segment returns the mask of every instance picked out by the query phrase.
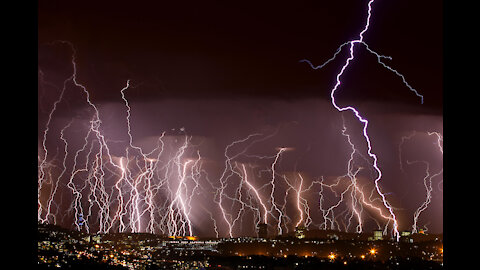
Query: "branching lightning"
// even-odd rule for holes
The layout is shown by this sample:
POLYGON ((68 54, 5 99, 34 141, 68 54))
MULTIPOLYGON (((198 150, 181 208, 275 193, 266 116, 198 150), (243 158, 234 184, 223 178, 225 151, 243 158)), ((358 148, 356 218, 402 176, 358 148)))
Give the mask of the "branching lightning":
MULTIPOLYGON (((440 176, 443 172, 443 166, 437 173, 433 174, 431 172, 431 161, 419 160, 410 161, 407 159, 406 161, 408 165, 416 164, 421 163, 425 164, 425 175, 423 179, 423 183, 426 192, 425 199, 421 204, 416 210, 413 215, 412 233, 419 233, 418 225, 419 215, 426 210, 431 202, 432 198, 432 190, 433 192, 432 183, 432 179, 440 176)), ((399 155, 400 167, 402 172, 406 173, 402 165, 402 147, 407 140, 411 140, 413 138, 417 135, 423 134, 418 132, 414 131, 409 135, 401 137, 401 142, 399 145, 399 155)), ((438 132, 426 132, 426 135, 431 136, 435 135, 436 140, 433 144, 436 146, 443 157, 443 136, 438 132)))
POLYGON ((342 44, 337 50, 333 57, 328 60, 323 64, 319 66, 314 66, 309 60, 301 60, 301 62, 307 62, 312 68, 317 69, 321 68, 334 59, 345 45, 349 44, 349 57, 346 59, 344 64, 339 72, 336 76, 336 82, 330 93, 332 104, 339 112, 351 111, 355 116, 363 125, 363 137, 365 138, 368 148, 367 154, 373 159, 373 166, 378 174, 374 181, 376 190, 381 197, 383 204, 388 210, 393 220, 393 225, 394 235, 398 241, 400 236, 398 230, 398 223, 392 207, 385 197, 385 194, 380 190, 379 182, 382 177, 382 172, 379 167, 377 156, 372 151, 371 141, 367 131, 369 122, 365 117, 361 116, 360 112, 352 106, 348 106, 342 107, 337 104, 335 97, 336 92, 341 84, 341 78, 347 68, 354 59, 354 50, 357 43, 365 45, 368 51, 376 56, 379 63, 402 78, 404 84, 421 99, 421 103, 423 104, 423 96, 421 95, 407 83, 403 75, 394 69, 388 66, 380 60, 383 58, 391 59, 390 57, 384 56, 377 53, 370 49, 364 41, 364 35, 369 28, 372 12, 372 5, 375 0, 370 0, 368 3, 368 15, 363 30, 359 33, 358 38, 342 44))

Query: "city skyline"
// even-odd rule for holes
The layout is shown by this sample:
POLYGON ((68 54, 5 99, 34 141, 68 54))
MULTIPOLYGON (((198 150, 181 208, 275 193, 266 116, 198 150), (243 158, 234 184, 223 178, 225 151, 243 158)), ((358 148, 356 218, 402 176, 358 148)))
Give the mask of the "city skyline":
POLYGON ((269 238, 256 237, 245 237, 212 239, 189 237, 171 237, 142 233, 89 234, 66 230, 54 225, 38 224, 38 266, 79 267, 93 264, 104 268, 112 266, 134 269, 142 268, 155 269, 169 268, 194 269, 240 269, 244 268, 257 269, 294 269, 323 266, 328 268, 340 265, 344 269, 357 269, 363 267, 379 267, 387 269, 394 269, 411 266, 431 268, 443 268, 443 237, 439 235, 428 236, 420 234, 413 237, 402 234, 400 242, 373 237, 366 238, 354 233, 348 234, 332 231, 319 235, 303 237, 293 236, 269 238))

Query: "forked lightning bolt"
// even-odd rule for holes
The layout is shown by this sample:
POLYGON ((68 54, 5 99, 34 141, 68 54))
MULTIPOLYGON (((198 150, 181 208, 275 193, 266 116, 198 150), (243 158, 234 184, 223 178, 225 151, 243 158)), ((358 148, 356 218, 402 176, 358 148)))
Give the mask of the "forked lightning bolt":
MULTIPOLYGON (((334 59, 342 48, 345 45, 349 44, 349 55, 336 77, 336 82, 330 94, 332 105, 340 112, 351 111, 355 116, 363 125, 363 135, 367 143, 368 149, 367 153, 373 160, 373 166, 377 173, 377 177, 374 182, 377 192, 381 196, 383 204, 388 210, 393 220, 393 225, 394 235, 398 241, 400 237, 398 230, 398 223, 392 207, 385 197, 385 194, 380 190, 379 182, 382 177, 382 172, 379 167, 377 157, 372 151, 371 141, 367 132, 369 121, 361 115, 359 111, 352 106, 348 106, 342 107, 337 104, 335 97, 335 95, 341 84, 341 78, 347 68, 354 59, 355 44, 362 44, 367 45, 364 41, 364 35, 369 28, 372 12, 372 6, 375 0, 370 0, 368 3, 368 15, 363 29, 359 34, 357 39, 349 41, 349 42, 342 44, 333 57, 322 65, 315 67, 307 60, 300 60, 303 62, 307 62, 312 67, 316 69, 322 67, 326 64, 334 59)), ((379 63, 402 78, 405 85, 418 96, 421 98, 421 103, 423 103, 423 96, 421 95, 407 83, 403 75, 402 75, 392 68, 388 66, 381 61, 381 58, 388 58, 378 54, 373 51, 366 45, 368 51, 375 54, 379 63)))

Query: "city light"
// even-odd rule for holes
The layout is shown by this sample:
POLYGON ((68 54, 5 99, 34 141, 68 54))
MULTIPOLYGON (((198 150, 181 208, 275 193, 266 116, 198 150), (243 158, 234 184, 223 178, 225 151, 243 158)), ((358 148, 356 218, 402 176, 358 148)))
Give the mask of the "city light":
MULTIPOLYGON (((211 264, 216 265, 221 262, 222 266, 229 264, 235 269, 251 269, 250 265, 259 263, 265 265, 269 262, 277 265, 285 264, 285 259, 294 264, 298 265, 330 263, 337 261, 343 265, 355 264, 356 259, 360 259, 367 263, 397 264, 417 258, 427 262, 443 263, 443 242, 439 239, 435 239, 410 243, 399 244, 394 241, 386 241, 372 245, 371 240, 356 240, 339 238, 334 241, 324 239, 320 240, 307 238, 300 240, 293 235, 288 238, 274 237, 268 239, 251 237, 199 239, 193 241, 186 238, 170 238, 166 236, 142 233, 106 234, 102 235, 82 233, 39 224, 38 264, 46 264, 53 268, 57 265, 64 267, 70 263, 95 262, 104 264, 128 266, 132 269, 142 269, 147 266, 155 265, 168 269, 176 269, 179 264, 194 268, 211 264), (237 258, 220 262, 218 258, 228 258, 228 256, 237 258), (324 253, 328 256, 319 256, 324 253), (382 253, 377 252, 382 249, 382 253)), ((337 236, 341 236, 341 232, 336 232, 337 236)), ((255 269, 267 269, 261 267, 255 269)))

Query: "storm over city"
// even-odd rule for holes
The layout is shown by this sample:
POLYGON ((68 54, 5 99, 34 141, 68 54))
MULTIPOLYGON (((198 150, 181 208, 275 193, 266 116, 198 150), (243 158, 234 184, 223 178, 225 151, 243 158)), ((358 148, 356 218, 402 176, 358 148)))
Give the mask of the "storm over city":
POLYGON ((401 232, 443 234, 443 127, 442 104, 442 5, 434 1, 372 1, 308 1, 304 3, 206 1, 129 3, 43 1, 38 4, 38 222, 85 233, 148 233, 168 236, 225 238, 292 235, 298 228, 358 233, 381 231, 385 239, 400 240, 401 232))

